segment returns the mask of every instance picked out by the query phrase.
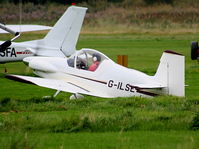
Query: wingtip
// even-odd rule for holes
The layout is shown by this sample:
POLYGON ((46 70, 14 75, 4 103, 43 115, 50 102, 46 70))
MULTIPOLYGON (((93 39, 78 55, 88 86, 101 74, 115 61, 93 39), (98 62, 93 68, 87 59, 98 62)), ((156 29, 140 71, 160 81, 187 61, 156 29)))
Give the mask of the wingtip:
POLYGON ((29 81, 26 80, 19 77, 17 77, 17 75, 8 74, 4 76, 6 77, 4 78, 8 78, 7 79, 15 81, 24 83, 29 84, 34 84, 35 85, 33 82, 29 81))

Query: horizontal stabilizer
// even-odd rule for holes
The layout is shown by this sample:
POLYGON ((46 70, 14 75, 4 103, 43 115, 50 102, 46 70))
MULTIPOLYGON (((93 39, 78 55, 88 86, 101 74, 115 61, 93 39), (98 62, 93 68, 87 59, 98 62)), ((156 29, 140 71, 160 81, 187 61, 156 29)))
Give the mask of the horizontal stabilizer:
MULTIPOLYGON (((53 27, 41 25, 6 25, 6 27, 16 32, 25 32, 36 31, 49 30, 53 27)), ((0 33, 10 33, 2 29, 0 29, 0 33)))
POLYGON ((161 89, 167 87, 160 84, 155 83, 153 84, 133 84, 135 85, 131 87, 142 89, 155 89, 153 88, 158 89, 158 88, 161 89))

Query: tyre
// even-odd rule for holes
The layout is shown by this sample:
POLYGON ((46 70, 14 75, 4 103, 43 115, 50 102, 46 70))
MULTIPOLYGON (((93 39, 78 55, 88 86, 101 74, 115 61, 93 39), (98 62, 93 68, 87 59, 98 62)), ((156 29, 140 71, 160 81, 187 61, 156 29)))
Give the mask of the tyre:
POLYGON ((198 42, 192 42, 191 45, 191 58, 192 60, 196 60, 198 57, 198 51, 199 47, 198 46, 198 42))

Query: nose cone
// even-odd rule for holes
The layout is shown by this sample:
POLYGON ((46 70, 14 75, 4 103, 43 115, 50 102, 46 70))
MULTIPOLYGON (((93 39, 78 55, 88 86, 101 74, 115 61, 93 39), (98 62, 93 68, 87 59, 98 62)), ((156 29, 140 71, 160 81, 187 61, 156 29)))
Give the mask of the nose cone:
POLYGON ((54 65, 47 61, 40 59, 36 60, 33 60, 29 62, 29 67, 33 69, 38 71, 51 72, 57 72, 57 69, 54 65))

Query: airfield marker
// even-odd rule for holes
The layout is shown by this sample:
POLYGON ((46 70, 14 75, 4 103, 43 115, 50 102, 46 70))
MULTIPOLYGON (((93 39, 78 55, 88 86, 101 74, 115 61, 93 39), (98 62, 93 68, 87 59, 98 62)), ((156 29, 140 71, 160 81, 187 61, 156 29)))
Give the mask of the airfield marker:
POLYGON ((117 63, 125 67, 128 67, 128 55, 118 55, 117 58, 117 63))

